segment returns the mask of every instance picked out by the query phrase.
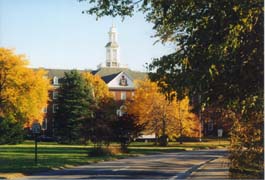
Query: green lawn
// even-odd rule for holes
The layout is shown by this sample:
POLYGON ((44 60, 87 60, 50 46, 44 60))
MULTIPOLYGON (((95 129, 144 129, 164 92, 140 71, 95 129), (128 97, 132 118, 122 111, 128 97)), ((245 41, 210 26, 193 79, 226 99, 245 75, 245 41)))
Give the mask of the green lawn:
POLYGON ((134 155, 145 154, 168 152, 172 152, 195 149, 200 148, 210 148, 223 147, 229 145, 229 142, 225 140, 221 141, 211 140, 208 142, 186 143, 180 145, 179 143, 170 143, 168 147, 157 147, 150 143, 140 143, 136 142, 131 144, 129 154, 120 154, 112 156, 98 157, 88 157, 88 150, 92 148, 92 146, 72 145, 64 145, 53 143, 49 143, 45 142, 38 143, 38 163, 39 164, 35 165, 34 160, 34 141, 27 141, 22 144, 16 145, 0 145, 0 178, 2 173, 18 173, 29 174, 41 171, 51 170, 50 169, 66 167, 72 165, 80 165, 95 162, 102 160, 106 160, 116 158, 121 158, 134 155))
POLYGON ((54 143, 38 143, 38 163, 39 164, 35 165, 34 158, 35 157, 34 150, 34 142, 28 142, 18 145, 0 145, 0 172, 4 173, 7 172, 19 172, 27 174, 30 173, 47 170, 54 168, 59 168, 71 165, 77 165, 86 164, 97 161, 102 160, 108 159, 114 157, 88 157, 87 153, 91 146, 73 145, 61 145, 54 143))

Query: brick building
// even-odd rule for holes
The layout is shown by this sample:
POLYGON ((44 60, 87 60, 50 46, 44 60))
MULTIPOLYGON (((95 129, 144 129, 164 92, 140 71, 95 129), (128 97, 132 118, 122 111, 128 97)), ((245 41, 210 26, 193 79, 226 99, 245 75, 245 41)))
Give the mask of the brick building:
MULTIPOLYGON (((112 26, 109 32, 109 41, 106 46, 106 59, 105 64, 99 65, 97 70, 77 70, 80 72, 89 72, 95 75, 99 75, 105 82, 109 88, 110 92, 113 93, 114 98, 118 103, 122 104, 124 101, 132 98, 134 94, 135 87, 134 80, 141 79, 145 79, 146 73, 131 70, 128 68, 120 64, 119 53, 119 46, 117 42, 117 34, 116 27, 112 26)), ((71 71, 67 69, 45 69, 48 73, 48 77, 50 80, 53 89, 49 93, 49 97, 50 99, 46 108, 43 109, 45 114, 43 122, 43 132, 45 135, 52 136, 54 135, 54 120, 55 122, 54 113, 58 107, 57 103, 58 91, 62 77, 63 77, 65 72, 71 71)))

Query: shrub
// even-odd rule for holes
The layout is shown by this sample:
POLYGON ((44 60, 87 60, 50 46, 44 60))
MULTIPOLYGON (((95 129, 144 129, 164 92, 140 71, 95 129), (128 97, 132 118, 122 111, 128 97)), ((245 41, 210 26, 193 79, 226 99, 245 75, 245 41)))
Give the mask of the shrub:
POLYGON ((24 131, 23 128, 23 124, 17 121, 12 117, 0 117, 0 135, 1 133, 0 140, 0 144, 14 144, 21 143, 23 140, 24 131))

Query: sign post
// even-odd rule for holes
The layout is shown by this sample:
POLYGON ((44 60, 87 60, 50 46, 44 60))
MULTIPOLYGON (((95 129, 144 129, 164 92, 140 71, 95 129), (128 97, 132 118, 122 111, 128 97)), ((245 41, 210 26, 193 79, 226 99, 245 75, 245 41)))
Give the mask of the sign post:
POLYGON ((39 134, 41 130, 41 126, 38 122, 34 122, 36 123, 33 123, 32 128, 32 133, 34 134, 35 142, 35 165, 37 165, 37 134, 39 134))

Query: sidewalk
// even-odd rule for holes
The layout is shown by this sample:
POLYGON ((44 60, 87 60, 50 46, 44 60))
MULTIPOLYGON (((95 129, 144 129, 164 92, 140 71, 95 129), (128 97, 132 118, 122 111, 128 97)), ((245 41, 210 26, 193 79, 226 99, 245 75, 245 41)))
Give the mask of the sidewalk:
POLYGON ((194 172, 186 179, 229 179, 229 161, 228 157, 224 156, 213 160, 197 169, 198 170, 194 172))

